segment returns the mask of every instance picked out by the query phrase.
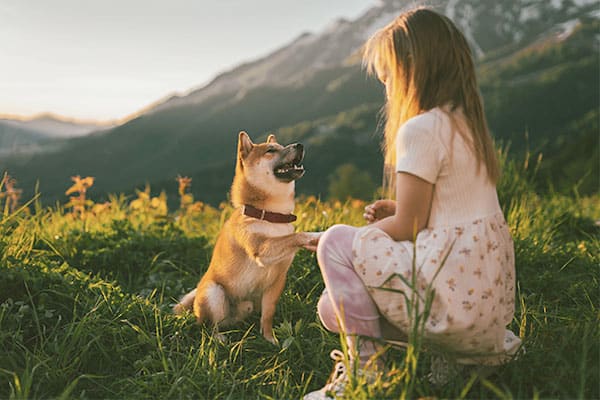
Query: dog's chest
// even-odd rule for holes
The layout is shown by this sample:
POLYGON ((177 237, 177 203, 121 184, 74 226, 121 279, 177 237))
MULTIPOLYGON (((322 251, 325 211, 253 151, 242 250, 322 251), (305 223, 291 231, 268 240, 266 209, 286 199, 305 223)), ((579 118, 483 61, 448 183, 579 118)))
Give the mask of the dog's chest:
MULTIPOLYGON (((255 260, 247 257, 245 261, 240 267, 239 276, 241 278, 237 282, 238 293, 244 293, 252 297, 253 294, 259 296, 265 288, 273 284, 277 279, 286 274, 295 254, 295 248, 280 248, 280 252, 289 252, 289 257, 285 257, 276 264, 270 264, 268 259, 265 259, 266 264, 261 265, 255 260)), ((277 224, 260 221, 253 224, 247 228, 249 233, 264 236, 268 240, 282 236, 288 235, 294 233, 294 227, 290 224, 277 224)))
POLYGON ((261 221, 254 223, 248 228, 248 232, 251 234, 263 235, 270 238, 288 235, 294 232, 294 228, 291 224, 275 223, 261 221))

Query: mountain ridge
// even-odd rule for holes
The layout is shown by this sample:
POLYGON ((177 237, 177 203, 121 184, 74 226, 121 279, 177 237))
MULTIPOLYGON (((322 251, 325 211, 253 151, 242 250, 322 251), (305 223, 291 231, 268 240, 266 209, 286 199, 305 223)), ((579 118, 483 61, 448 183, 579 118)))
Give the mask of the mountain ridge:
MULTIPOLYGON (((403 10, 413 7, 414 2, 393 0, 381 1, 354 20, 338 19, 320 32, 314 33, 305 32, 289 43, 264 56, 241 64, 218 75, 205 85, 189 91, 184 95, 174 95, 147 108, 146 112, 154 112, 187 104, 199 105, 211 95, 250 89, 264 84, 277 86, 302 82, 302 77, 311 76, 316 70, 339 66, 361 47, 365 40, 378 29, 388 23, 403 10), (310 54, 316 52, 315 46, 322 47, 318 53, 327 57, 307 65, 299 60, 309 58, 310 54), (288 70, 284 80, 269 72, 280 69, 288 70), (291 65, 278 58, 296 51, 300 53, 289 59, 291 65), (334 49, 333 53, 322 49, 334 49)), ((554 0, 550 2, 541 2, 534 0, 519 0, 497 4, 490 11, 486 5, 474 0, 439 0, 433 2, 432 7, 454 18, 467 37, 477 58, 482 58, 489 49, 500 47, 514 41, 525 41, 536 33, 543 32, 560 20, 564 20, 590 12, 596 12, 594 0, 554 0), (528 24, 516 30, 515 20, 528 24), (472 22, 480 15, 485 16, 479 25, 472 22), (495 18, 494 29, 489 30, 489 20, 495 18), (486 37, 481 45, 474 35, 486 37)))
MULTIPOLYGON (((52 202, 64 197, 61 188, 72 174, 96 176, 95 193, 130 192, 148 182, 161 185, 172 181, 177 174, 194 176, 195 197, 214 203, 225 197, 238 130, 247 130, 254 139, 264 137, 267 132, 285 130, 291 126, 299 127, 326 118, 334 120, 345 112, 358 128, 340 128, 341 132, 361 136, 370 155, 379 148, 374 136, 378 106, 371 107, 369 112, 353 117, 351 112, 365 104, 382 104, 384 88, 374 79, 365 77, 359 62, 347 58, 353 52, 349 51, 328 56, 332 66, 310 70, 296 69, 307 64, 291 63, 290 85, 268 84, 226 91, 217 91, 197 102, 191 94, 179 104, 139 114, 128 122, 98 135, 70 140, 67 147, 56 153, 21 159, 0 160, 0 165, 7 165, 24 186, 32 187, 38 178, 45 198, 52 202)), ((593 91, 598 54, 594 33, 598 30, 598 18, 589 15, 590 5, 552 18, 545 16, 546 5, 541 6, 539 16, 551 22, 524 28, 520 43, 513 43, 495 32, 503 20, 518 21, 521 6, 533 2, 523 0, 502 4, 499 10, 483 10, 472 4, 471 9, 482 13, 479 24, 473 22, 471 28, 484 52, 477 64, 489 122, 498 140, 513 143, 512 148, 523 147, 519 140, 528 128, 534 148, 543 143, 545 135, 552 140, 567 133, 569 123, 579 119, 599 102, 593 91), (556 25, 576 19, 581 20, 571 28, 556 25), (501 12, 503 7, 510 9, 510 16, 497 17, 494 12, 501 12), (582 76, 589 80, 583 88, 578 82, 582 76), (490 35, 480 32, 486 25, 490 35)), ((360 36, 397 13, 395 8, 407 4, 397 1, 381 3, 353 21, 337 21, 322 35, 302 35, 295 40, 296 46, 277 50, 279 56, 306 45, 316 52, 327 51, 330 41, 320 42, 316 38, 349 39, 344 48, 348 49, 362 40, 360 36)), ((343 133, 332 140, 314 140, 306 154, 317 154, 327 162, 314 158, 319 174, 330 174, 341 161, 338 150, 344 148, 343 133), (323 148, 327 142, 331 148, 323 148)), ((303 181, 304 187, 326 191, 326 180, 308 173, 303 181)), ((472 0, 441 1, 441 8, 452 6, 465 11, 464 3, 478 3, 472 0)), ((242 72, 264 73, 262 66, 251 62, 244 64, 242 72)), ((224 81, 236 75, 236 68, 218 76, 224 81)), ((560 5, 567 10, 574 4, 566 0, 560 5)), ((377 166, 369 172, 377 179, 377 166)), ((269 66, 277 65, 281 58, 276 58, 269 66)), ((369 158, 378 165, 374 155, 369 158)))
POLYGON ((43 113, 32 116, 26 117, 12 115, 0 114, 0 156, 7 157, 13 155, 37 154, 50 151, 56 151, 62 147, 62 143, 68 139, 80 137, 109 129, 116 125, 110 122, 84 121, 48 113, 43 113))
POLYGON ((27 117, 0 114, 0 123, 6 124, 37 132, 39 134, 51 138, 70 138, 83 136, 95 131, 109 129, 117 124, 112 121, 103 121, 83 120, 66 117, 51 113, 42 113, 27 117))

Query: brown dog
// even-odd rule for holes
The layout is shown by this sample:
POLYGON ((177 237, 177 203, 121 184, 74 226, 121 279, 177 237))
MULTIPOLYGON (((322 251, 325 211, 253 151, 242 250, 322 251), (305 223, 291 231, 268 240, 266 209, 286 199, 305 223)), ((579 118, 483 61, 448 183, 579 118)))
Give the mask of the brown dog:
POLYGON ((318 233, 295 233, 291 222, 297 218, 293 216, 295 181, 305 173, 301 163, 304 153, 302 144, 292 144, 285 147, 277 143, 275 136, 271 134, 265 143, 254 144, 245 132, 240 132, 235 175, 231 190, 232 203, 237 208, 223 226, 217 239, 209 268, 193 291, 184 296, 174 309, 177 314, 192 307, 198 323, 210 322, 218 334, 218 327, 228 326, 247 317, 254 310, 261 311, 261 332, 268 341, 275 343, 272 326, 276 304, 284 288, 287 272, 298 248, 316 243, 318 233))

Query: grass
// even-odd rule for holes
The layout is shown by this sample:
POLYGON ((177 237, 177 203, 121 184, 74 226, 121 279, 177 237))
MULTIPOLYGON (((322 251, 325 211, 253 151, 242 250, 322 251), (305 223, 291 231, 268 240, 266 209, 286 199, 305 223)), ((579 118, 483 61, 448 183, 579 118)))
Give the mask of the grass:
MULTIPOLYGON (((61 207, 43 209, 34 202, 27 208, 4 211, 0 221, 0 398, 18 399, 65 398, 169 398, 294 399, 323 385, 331 371, 329 352, 342 345, 339 337, 324 330, 316 315, 316 303, 324 286, 313 253, 299 251, 288 276, 288 282, 277 309, 274 328, 281 347, 272 346, 259 335, 257 315, 228 332, 229 343, 214 341, 209 330, 195 325, 192 317, 176 317, 170 312, 175 299, 194 286, 207 265, 218 229, 232 209, 227 205, 218 210, 186 199, 195 207, 168 214, 160 196, 152 199, 147 191, 132 201, 114 195, 108 204, 87 206, 75 214, 61 207)), ((485 380, 471 375, 460 376, 444 387, 432 387, 425 378, 430 363, 428 353, 417 354, 416 373, 407 381, 404 371, 406 355, 398 349, 389 349, 386 374, 369 386, 358 381, 348 389, 350 398, 400 398, 410 384, 409 398, 598 398, 599 356, 599 241, 600 197, 548 195, 541 197, 530 190, 526 172, 510 163, 498 190, 515 240, 518 288, 517 308, 511 328, 523 338, 527 353, 485 380)), ((343 204, 306 198, 297 203, 297 230, 322 230, 335 223, 362 224, 362 201, 349 201, 343 204)))

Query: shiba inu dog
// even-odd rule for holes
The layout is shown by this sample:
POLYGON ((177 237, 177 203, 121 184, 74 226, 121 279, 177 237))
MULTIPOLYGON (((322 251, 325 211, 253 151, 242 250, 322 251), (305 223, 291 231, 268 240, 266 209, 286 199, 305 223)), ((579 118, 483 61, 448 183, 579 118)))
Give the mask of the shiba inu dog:
POLYGON ((304 154, 302 144, 279 145, 274 135, 270 135, 265 143, 254 144, 245 132, 240 132, 239 137, 235 174, 231 190, 231 200, 236 209, 223 226, 217 238, 209 268, 198 283, 197 288, 183 297, 174 309, 177 314, 192 308, 198 323, 210 323, 218 334, 218 328, 230 325, 245 318, 253 311, 261 311, 260 325, 263 336, 272 343, 276 343, 272 327, 276 305, 284 288, 287 272, 298 249, 315 243, 318 233, 295 232, 292 223, 297 218, 292 214, 294 207, 295 180, 303 176, 305 170, 301 164, 304 154))

